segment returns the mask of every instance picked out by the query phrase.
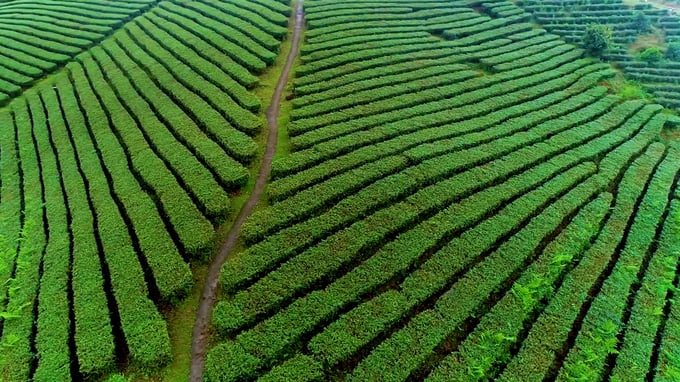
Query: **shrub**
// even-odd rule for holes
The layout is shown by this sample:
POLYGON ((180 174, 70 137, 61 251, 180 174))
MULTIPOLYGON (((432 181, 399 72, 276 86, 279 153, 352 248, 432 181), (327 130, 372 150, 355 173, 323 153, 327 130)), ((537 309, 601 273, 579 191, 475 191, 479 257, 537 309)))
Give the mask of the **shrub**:
POLYGON ((667 59, 675 61, 680 61, 680 42, 673 42, 668 45, 664 55, 667 59))
POLYGON ((658 62, 662 60, 663 56, 663 54, 660 49, 660 48, 655 46, 646 49, 639 54, 638 58, 643 61, 650 63, 658 62))
POLYGON ((640 33, 644 33, 649 31, 651 28, 651 23, 649 19, 642 11, 638 11, 633 22, 633 28, 640 33))
POLYGON ((608 50, 611 44, 612 36, 612 29, 608 26, 597 24, 586 26, 585 33, 583 39, 583 46, 590 55, 599 57, 608 50))

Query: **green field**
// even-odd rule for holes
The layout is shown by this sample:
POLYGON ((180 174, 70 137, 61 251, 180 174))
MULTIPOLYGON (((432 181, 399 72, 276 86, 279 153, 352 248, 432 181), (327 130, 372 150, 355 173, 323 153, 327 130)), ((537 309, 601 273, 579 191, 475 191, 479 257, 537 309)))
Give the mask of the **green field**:
POLYGON ((680 18, 677 14, 678 6, 671 1, 633 1, 615 0, 604 1, 600 0, 589 0, 585 1, 575 0, 560 1, 554 0, 519 0, 515 2, 534 16, 536 21, 548 30, 559 35, 568 42, 579 43, 587 25, 595 23, 610 26, 613 32, 613 45, 606 55, 607 60, 620 67, 629 79, 638 83, 647 91, 654 96, 655 101, 675 110, 680 110, 680 59, 664 57, 654 61, 644 60, 641 53, 650 48, 658 48, 663 52, 668 50, 669 46, 680 42, 680 18))
POLYGON ((665 57, 656 63, 640 60, 640 51, 654 46, 665 52, 680 36, 680 18, 666 9, 619 0, 124 0, 0 0, 0 381, 186 381, 192 356, 192 381, 664 381, 680 381, 680 140, 680 63, 665 57), (194 322, 213 301, 200 298, 211 283, 211 269, 219 270, 216 301, 205 333, 204 359, 190 344, 194 322), (587 25, 606 24, 613 30, 611 47, 600 57, 589 57, 582 42, 587 25), (272 173, 265 159, 272 127, 265 115, 278 82, 283 89, 272 173), (298 5, 305 11, 299 56, 293 33, 298 5), (223 264, 218 254, 233 233, 238 235, 223 264), (258 173, 266 175, 263 197, 256 196, 258 173), (635 29, 641 14, 649 21, 649 30, 635 29), (295 59, 288 79, 285 61, 295 59))

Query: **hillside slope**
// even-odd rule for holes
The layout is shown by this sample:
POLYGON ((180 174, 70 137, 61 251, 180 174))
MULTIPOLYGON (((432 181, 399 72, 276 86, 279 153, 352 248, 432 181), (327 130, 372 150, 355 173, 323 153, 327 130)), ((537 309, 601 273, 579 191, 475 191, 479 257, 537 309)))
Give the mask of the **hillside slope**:
POLYGON ((309 0, 305 4, 308 29, 294 91, 292 121, 288 127, 292 152, 276 161, 268 191, 270 205, 252 215, 241 232, 247 247, 224 265, 220 282, 225 295, 215 310, 214 323, 223 340, 209 353, 206 373, 209 381, 256 380, 437 381, 478 380, 527 381, 557 380, 644 379, 647 374, 672 380, 679 367, 672 351, 677 305, 670 298, 677 283, 680 151, 673 137, 678 118, 663 111, 661 106, 614 95, 607 81, 615 73, 610 66, 585 57, 581 50, 529 22, 530 16, 511 2, 373 0, 369 2, 309 0))
MULTIPOLYGON (((230 212, 230 193, 242 189, 249 177, 248 167, 259 151, 255 137, 263 127, 262 102, 254 93, 260 73, 273 63, 287 30, 289 6, 277 1, 39 1, 19 0, 0 4, 0 46, 22 49, 34 59, 5 48, 2 52, 28 65, 38 64, 44 50, 60 56, 32 77, 38 82, 15 83, 22 88, 0 113, 0 314, 0 379, 7 381, 57 381, 94 379, 128 365, 149 372, 168 363, 172 354, 167 325, 161 313, 185 296, 194 283, 189 263, 212 256, 216 230, 230 212), (44 73, 56 70, 53 75, 43 78, 44 73)), ((0 59, 0 79, 9 72, 10 60, 0 59)))

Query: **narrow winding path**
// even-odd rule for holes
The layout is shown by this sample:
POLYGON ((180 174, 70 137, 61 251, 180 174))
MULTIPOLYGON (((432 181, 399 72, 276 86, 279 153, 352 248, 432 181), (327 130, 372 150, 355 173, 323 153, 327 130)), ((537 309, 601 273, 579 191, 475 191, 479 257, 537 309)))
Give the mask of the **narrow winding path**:
POLYGON ((270 174, 278 137, 278 121, 281 101, 293 64, 298 53, 304 19, 303 0, 298 0, 291 46, 285 65, 277 83, 276 88, 266 113, 268 124, 268 136, 266 148, 258 176, 253 190, 248 199, 241 209, 227 236, 217 256, 212 260, 207 274, 193 331, 191 372, 190 377, 191 382, 202 382, 209 331, 209 327, 215 302, 216 294, 221 267, 229 256, 239 237, 241 226, 250 215, 259 201, 270 174))

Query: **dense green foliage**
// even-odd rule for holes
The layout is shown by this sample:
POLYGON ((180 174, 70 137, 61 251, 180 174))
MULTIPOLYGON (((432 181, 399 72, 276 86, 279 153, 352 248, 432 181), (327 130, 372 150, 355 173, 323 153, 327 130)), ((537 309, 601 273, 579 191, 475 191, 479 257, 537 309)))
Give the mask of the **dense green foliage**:
POLYGON ((609 48, 611 44, 612 32, 610 28, 605 25, 594 24, 586 27, 582 43, 586 51, 591 55, 598 57, 602 56, 609 48))
POLYGON ((646 62, 651 63, 657 62, 661 61, 664 55, 661 50, 657 47, 651 47, 646 49, 639 54, 639 59, 646 62))
POLYGON ((642 34, 650 31, 651 27, 651 22, 648 16, 642 11, 638 11, 635 15, 634 21, 633 22, 633 26, 637 32, 642 34))
POLYGON ((673 61, 680 61, 680 42, 673 42, 669 43, 664 54, 665 58, 666 58, 673 61))
POLYGON ((146 11, 158 1, 152 0, 139 0, 128 2, 91 2, 61 1, 48 6, 42 1, 22 0, 3 5, 0 9, 0 44, 2 48, 0 56, 0 105, 22 92, 22 88, 29 86, 47 73, 51 72, 68 61, 75 55, 106 38, 106 36, 132 18, 146 11))
MULTIPOLYGON (((667 105, 680 105, 680 65, 677 61, 678 17, 647 5, 628 6, 620 0, 305 0, 305 37, 281 132, 284 149, 277 154, 263 201, 240 229, 238 249, 222 267, 205 372, 207 381, 574 381, 678 380, 680 376, 680 167, 679 118, 651 100, 637 82, 626 81, 606 60, 613 61, 667 105), (670 45, 627 50, 640 34, 662 33, 670 45)), ((275 64, 292 14, 288 0, 58 0, 0 0, 0 349, 0 381, 126 380, 125 373, 152 374, 171 362, 173 339, 165 317, 195 284, 192 266, 213 256, 218 235, 235 206, 233 195, 242 191, 261 152, 264 107, 260 79, 275 64)))
POLYGON ((677 201, 680 155, 677 143, 661 142, 677 118, 646 101, 615 96, 605 85, 615 74, 609 65, 583 56, 585 52, 528 23, 529 15, 509 1, 441 1, 377 0, 367 4, 350 0, 306 0, 307 36, 297 73, 289 133, 292 152, 275 160, 268 191, 270 205, 254 213, 241 228, 245 249, 223 266, 220 282, 224 296, 216 307, 213 322, 222 339, 208 354, 206 374, 209 381, 267 380, 426 381, 644 380, 649 375, 674 375, 672 347, 678 337, 672 328, 674 301, 666 298, 676 289, 677 250, 671 263, 671 236, 680 217, 672 207, 677 201))
MULTIPOLYGON (((290 8, 282 3, 206 0, 202 1, 52 2, 22 0, 0 5, 0 44, 4 55, 0 61, 0 90, 20 60, 27 81, 13 82, 17 90, 5 94, 17 97, 0 110, 0 239, 0 381, 58 381, 96 379, 125 363, 147 372, 167 364, 171 358, 171 342, 161 308, 167 309, 186 295, 193 283, 189 261, 211 256, 216 227, 230 213, 230 193, 247 183, 248 168, 258 149, 253 137, 262 129, 261 100, 251 91, 258 83, 257 75, 273 62, 286 29, 290 8), (22 92, 47 70, 55 74, 22 92)), ((0 92, 0 103, 9 100, 0 92)))
POLYGON ((680 17, 658 2, 640 2, 632 7, 628 1, 620 0, 518 0, 517 4, 525 11, 531 14, 539 25, 571 42, 580 44, 587 49, 590 44, 583 38, 591 24, 599 24, 610 28, 612 32, 612 40, 609 48, 601 57, 614 63, 622 69, 628 79, 642 84, 646 91, 652 94, 656 101, 668 107, 680 109, 680 65, 677 61, 680 56, 677 42, 680 38, 680 17))

